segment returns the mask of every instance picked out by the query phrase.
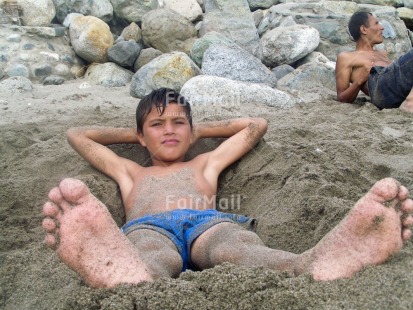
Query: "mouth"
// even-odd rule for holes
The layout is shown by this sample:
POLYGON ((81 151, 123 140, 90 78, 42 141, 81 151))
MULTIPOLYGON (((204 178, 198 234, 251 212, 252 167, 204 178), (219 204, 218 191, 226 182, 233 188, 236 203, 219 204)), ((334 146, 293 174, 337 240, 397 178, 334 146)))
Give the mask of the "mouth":
POLYGON ((180 142, 176 139, 167 139, 168 140, 164 140, 162 143, 162 144, 167 145, 175 145, 179 143, 180 142))

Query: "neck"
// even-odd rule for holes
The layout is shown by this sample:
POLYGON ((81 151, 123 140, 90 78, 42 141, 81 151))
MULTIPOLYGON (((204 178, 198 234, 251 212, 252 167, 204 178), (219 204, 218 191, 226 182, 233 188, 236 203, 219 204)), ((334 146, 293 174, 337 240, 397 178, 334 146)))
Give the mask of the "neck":
POLYGON ((356 42, 356 50, 359 51, 373 51, 374 49, 375 44, 362 37, 356 42))

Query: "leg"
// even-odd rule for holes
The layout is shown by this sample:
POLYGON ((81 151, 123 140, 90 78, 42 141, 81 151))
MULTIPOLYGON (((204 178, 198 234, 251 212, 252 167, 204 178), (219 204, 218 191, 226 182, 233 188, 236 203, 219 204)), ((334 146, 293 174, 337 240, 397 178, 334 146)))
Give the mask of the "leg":
POLYGON ((402 248, 403 241, 409 239, 411 235, 410 227, 413 223, 413 217, 407 213, 413 212, 413 201, 408 198, 408 192, 406 188, 400 185, 393 179, 388 178, 377 182, 366 195, 359 200, 345 218, 314 247, 300 255, 266 248, 256 235, 250 232, 240 230, 225 223, 216 225, 196 239, 192 247, 192 262, 201 268, 209 268, 221 263, 226 262, 249 266, 265 266, 280 271, 288 271, 296 275, 304 273, 311 273, 316 280, 331 280, 339 278, 349 278, 364 267, 383 263, 402 248))
POLYGON ((183 261, 174 243, 167 237, 156 231, 148 229, 138 229, 127 234, 127 238, 135 245, 136 250, 141 256, 143 260, 152 272, 152 276, 156 278, 164 277, 177 278, 182 271, 183 261))
POLYGON ((105 206, 91 194, 85 184, 78 180, 66 179, 60 183, 59 187, 52 189, 49 194, 49 201, 43 206, 43 212, 46 217, 43 221, 43 227, 47 233, 46 238, 46 243, 49 247, 54 248, 61 259, 84 279, 92 287, 113 287, 121 283, 139 283, 143 281, 152 281, 153 273, 136 250, 133 244, 122 234, 105 206))
POLYGON ((291 253, 266 247, 262 241, 256 233, 247 230, 234 223, 225 222, 213 226, 197 238, 194 242, 191 248, 191 260, 194 265, 201 270, 214 267, 225 262, 229 262, 238 265, 253 267, 260 266, 281 271, 285 271, 290 272, 293 276, 294 267, 294 263, 298 255, 291 253))
POLYGON ((409 112, 413 112, 413 87, 406 99, 402 104, 400 107, 403 110, 409 112))

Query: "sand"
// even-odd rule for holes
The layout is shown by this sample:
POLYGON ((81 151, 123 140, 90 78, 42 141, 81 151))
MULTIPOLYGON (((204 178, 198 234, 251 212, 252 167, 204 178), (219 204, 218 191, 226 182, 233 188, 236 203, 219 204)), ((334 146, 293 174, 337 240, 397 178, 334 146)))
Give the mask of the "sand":
MULTIPOLYGON (((79 178, 89 185, 92 192, 106 204, 120 226, 124 219, 118 188, 114 182, 91 167, 72 150, 66 141, 65 132, 71 126, 91 125, 134 126, 134 115, 137 99, 129 96, 129 87, 109 88, 98 86, 80 88, 82 79, 57 86, 36 85, 31 93, 0 94, 0 132, 1 176, 0 309, 257 309, 409 309, 413 303, 413 244, 409 240, 401 252, 381 266, 366 268, 353 278, 327 282, 315 282, 307 274, 294 278, 285 274, 259 268, 243 268, 228 264, 200 272, 185 271, 178 279, 162 279, 150 284, 135 286, 123 285, 114 289, 91 289, 50 250, 43 243, 44 233, 41 227, 41 209, 48 191, 65 177, 79 178)), ((226 170, 220 179, 219 198, 227 201, 239 194, 240 204, 221 206, 229 211, 254 217, 259 220, 258 233, 269 247, 299 253, 314 245, 335 225, 343 218, 349 209, 378 179, 389 176, 396 178, 413 191, 413 115, 397 109, 379 111, 369 103, 341 104, 332 100, 326 99, 299 105, 286 111, 257 104, 239 107, 220 107, 208 108, 194 106, 195 120, 222 119, 232 116, 261 116, 269 120, 269 129, 264 140, 247 156, 226 170)), ((147 157, 138 146, 121 145, 112 148, 117 152, 142 164, 147 164, 147 157)), ((198 142, 190 156, 216 146, 219 140, 207 140, 198 142)))

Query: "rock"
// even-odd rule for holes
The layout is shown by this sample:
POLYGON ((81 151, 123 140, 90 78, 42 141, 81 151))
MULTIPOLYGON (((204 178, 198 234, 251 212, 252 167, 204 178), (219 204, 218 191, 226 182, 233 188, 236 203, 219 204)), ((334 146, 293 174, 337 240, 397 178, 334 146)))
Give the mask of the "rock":
POLYGON ((261 40, 263 48, 263 63, 270 67, 274 67, 283 64, 290 64, 307 55, 317 48, 320 40, 320 35, 316 29, 305 25, 295 25, 293 26, 276 28, 265 33, 261 40))
POLYGON ((192 22, 200 18, 203 14, 202 10, 200 6, 196 0, 161 0, 160 3, 162 3, 161 7, 167 8, 172 10, 178 13, 186 18, 190 21, 192 22))
POLYGON ((213 31, 207 33, 202 37, 195 40, 190 52, 190 56, 199 67, 203 66, 202 65, 202 61, 204 53, 208 49, 210 45, 214 44, 227 45, 229 46, 237 44, 235 43, 221 34, 213 31))
POLYGON ((128 41, 118 42, 108 49, 108 59, 119 65, 123 67, 132 67, 139 55, 143 47, 142 44, 138 44, 135 40, 130 40, 128 41))
POLYGON ((276 76, 277 80, 281 79, 281 78, 290 73, 294 71, 295 70, 292 66, 285 64, 278 66, 274 68, 271 70, 276 76))
POLYGON ((0 92, 9 93, 19 93, 23 92, 30 91, 33 89, 33 85, 31 81, 28 79, 24 77, 20 76, 16 76, 5 79, 1 82, 0 83, 0 92))
POLYGON ((53 76, 49 76, 44 79, 43 85, 60 85, 64 83, 65 79, 60 76, 51 75, 53 76))
POLYGON ((308 63, 312 62, 325 64, 335 70, 335 62, 329 60, 326 56, 319 52, 313 51, 315 52, 313 52, 302 58, 296 62, 294 64, 295 67, 298 67, 307 63, 308 63))
POLYGON ((29 70, 24 64, 18 63, 10 63, 7 67, 5 71, 7 76, 9 77, 20 76, 27 78, 31 77, 30 76, 29 70))
POLYGON ((71 43, 77 55, 90 62, 95 62, 102 63, 108 61, 107 51, 113 44, 114 40, 108 25, 98 18, 91 16, 77 16, 71 21, 69 29, 71 43))
POLYGON ((133 75, 130 92, 131 96, 141 98, 149 93, 153 90, 162 87, 167 87, 179 92, 184 83, 193 77, 202 74, 200 70, 192 60, 184 52, 173 52, 161 55, 142 67, 133 75))
POLYGON ((66 16, 71 13, 77 13, 81 14, 85 16, 93 16, 98 18, 106 22, 110 22, 113 18, 113 8, 111 2, 108 0, 53 0, 56 10, 56 16, 57 20, 61 23, 65 20, 66 16))
POLYGON ((96 84, 105 86, 106 87, 118 87, 123 86, 130 82, 132 78, 133 74, 132 72, 119 66, 114 63, 107 62, 109 63, 97 64, 95 63, 90 65, 86 72, 85 77, 90 81, 96 84))
POLYGON ((29 0, 14 0, 18 7, 19 6, 22 13, 21 17, 22 24, 26 26, 49 26, 51 22, 55 16, 56 12, 55 7, 52 0, 35 0, 37 1, 29 0))
POLYGON ((224 0, 205 0, 205 9, 204 20, 199 31, 199 35, 202 36, 211 31, 216 31, 228 38, 255 56, 261 59, 262 55, 262 49, 259 37, 247 1, 243 0, 234 0, 230 1, 224 0))
POLYGON ((322 98, 335 99, 336 97, 335 70, 330 65, 317 62, 309 62, 299 67, 289 74, 278 80, 277 87, 281 90, 288 91, 298 97, 302 101, 306 102, 322 98))
POLYGON ((248 0, 248 3, 251 10, 254 11, 258 9, 267 9, 276 4, 280 2, 279 0, 248 0))
POLYGON ((260 104, 265 104, 269 106, 281 108, 289 108, 294 106, 295 102, 294 98, 286 93, 263 84, 259 84, 235 81, 225 78, 205 75, 201 75, 191 79, 185 83, 181 90, 181 94, 193 105, 221 105, 230 108, 236 108, 241 105, 260 104))
POLYGON ((146 48, 141 51, 136 61, 135 62, 133 70, 135 72, 139 70, 142 67, 163 53, 158 50, 153 48, 146 48))
POLYGON ((157 49, 164 53, 175 51, 181 51, 187 54, 189 54, 193 44, 197 37, 196 29, 192 23, 187 19, 174 11, 167 9, 157 9, 149 12, 142 17, 142 34, 145 44, 157 49))
POLYGON ((206 51, 203 58, 202 67, 203 74, 227 78, 238 81, 267 84, 272 87, 276 87, 277 83, 276 77, 267 67, 262 64, 262 61, 240 47, 234 45, 232 46, 213 44, 206 51))
POLYGON ((137 43, 141 43, 142 39, 142 32, 140 28, 136 23, 132 22, 129 26, 125 27, 122 32, 121 35, 125 41, 132 40, 136 41, 137 43))
POLYGON ((142 21, 142 17, 151 10, 158 8, 158 0, 110 0, 114 10, 115 15, 120 19, 126 20, 128 22, 133 22, 137 23, 142 21))

